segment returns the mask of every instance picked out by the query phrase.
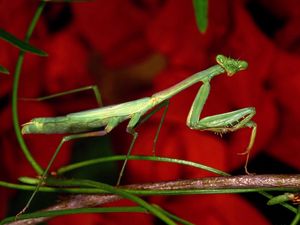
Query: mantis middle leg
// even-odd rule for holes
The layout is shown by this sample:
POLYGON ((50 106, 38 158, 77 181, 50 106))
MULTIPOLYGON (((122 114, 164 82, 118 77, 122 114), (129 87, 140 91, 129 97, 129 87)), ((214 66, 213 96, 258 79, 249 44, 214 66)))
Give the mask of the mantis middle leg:
POLYGON ((252 148, 255 140, 257 127, 256 123, 251 120, 256 113, 255 108, 251 107, 245 108, 230 112, 206 117, 201 119, 199 119, 204 105, 208 97, 210 90, 210 85, 209 81, 205 81, 198 92, 195 98, 187 118, 187 124, 191 129, 202 130, 206 130, 211 131, 217 133, 223 133, 232 132, 237 130, 241 128, 245 128, 247 127, 252 129, 250 140, 247 148, 245 152, 239 154, 246 154, 246 160, 244 168, 246 173, 249 174, 247 167, 249 159, 249 155, 252 148))
POLYGON ((162 115, 160 121, 159 125, 154 138, 153 143, 152 151, 153 155, 155 155, 156 149, 156 144, 158 139, 159 133, 165 118, 166 114, 168 110, 169 102, 169 100, 167 99, 159 104, 156 108, 149 113, 141 120, 137 126, 145 122, 153 115, 157 112, 164 107, 164 110, 162 115))
POLYGON ((155 136, 153 143, 153 154, 155 154, 155 150, 156 144, 160 130, 162 126, 162 124, 166 115, 169 103, 169 100, 164 100, 166 101, 161 102, 158 106, 143 118, 141 120, 141 117, 143 113, 137 113, 133 114, 128 124, 127 129, 126 131, 133 136, 129 149, 127 152, 126 158, 123 163, 118 179, 117 184, 118 185, 120 184, 124 171, 128 161, 128 158, 130 155, 138 135, 137 131, 134 129, 136 128, 141 124, 145 122, 153 115, 162 108, 165 107, 164 111, 162 116, 157 130, 155 136))

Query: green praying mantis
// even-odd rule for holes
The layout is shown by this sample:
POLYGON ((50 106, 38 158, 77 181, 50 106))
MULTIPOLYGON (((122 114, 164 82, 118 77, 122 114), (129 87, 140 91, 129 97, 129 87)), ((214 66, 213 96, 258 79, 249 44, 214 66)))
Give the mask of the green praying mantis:
POLYGON ((225 73, 230 77, 239 71, 247 69, 248 65, 246 61, 233 59, 222 55, 217 55, 216 60, 217 64, 205 70, 192 75, 184 80, 173 86, 162 91, 156 93, 151 96, 119 104, 68 114, 66 116, 39 118, 33 118, 30 122, 23 124, 22 134, 33 134, 35 133, 48 134, 66 133, 71 135, 63 137, 52 157, 40 180, 35 191, 22 211, 24 212, 30 203, 47 176, 48 172, 63 144, 68 141, 81 138, 96 136, 102 136, 108 134, 117 126, 125 120, 129 120, 126 131, 133 137, 127 153, 127 157, 124 161, 116 185, 120 184, 128 159, 138 135, 135 129, 138 125, 146 121, 149 117, 162 108, 165 107, 164 111, 153 142, 153 151, 154 151, 158 135, 168 108, 170 98, 191 86, 199 82, 203 82, 194 100, 189 112, 186 123, 188 127, 195 130, 210 131, 221 134, 229 132, 233 132, 241 128, 251 128, 252 130, 250 139, 247 150, 239 154, 247 155, 245 166, 245 172, 249 174, 247 168, 250 152, 255 140, 257 125, 251 119, 256 113, 255 108, 249 107, 221 114, 210 116, 200 119, 202 110, 210 92, 210 83, 211 79, 218 75, 225 73))

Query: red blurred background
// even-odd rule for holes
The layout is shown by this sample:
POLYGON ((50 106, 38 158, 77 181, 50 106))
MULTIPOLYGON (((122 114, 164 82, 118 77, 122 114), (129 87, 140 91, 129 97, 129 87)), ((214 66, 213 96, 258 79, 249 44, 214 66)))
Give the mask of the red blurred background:
MULTIPOLYGON (((225 1, 209 0, 209 25, 205 35, 198 32, 195 21, 192 1, 169 0, 112 0, 81 3, 49 3, 44 11, 30 42, 49 53, 45 59, 27 53, 22 71, 18 97, 38 97, 93 84, 98 85, 105 105, 114 104, 150 95, 174 84, 192 74, 215 64, 214 57, 220 53, 228 56, 248 60, 249 68, 233 77, 221 76, 212 80, 212 89, 202 116, 226 112, 253 105, 257 112, 254 119, 258 125, 257 137, 251 157, 248 171, 258 173, 294 173, 299 171, 299 143, 300 107, 296 100, 300 98, 300 27, 300 4, 297 0, 285 1, 249 1, 243 0, 225 1)), ((171 99, 171 103, 157 143, 157 155, 195 161, 234 174, 243 174, 244 157, 236 154, 245 150, 250 136, 250 129, 244 129, 220 137, 211 133, 189 130, 185 123, 190 107, 200 85, 195 85, 171 99)), ((275 224, 283 224, 294 216, 283 207, 265 207, 266 199, 256 194, 242 195, 218 195, 175 197, 150 197, 149 200, 196 224, 275 224)), ((19 176, 35 176, 34 172, 20 150, 13 130, 11 114, 11 95, 13 76, 0 75, 0 113, 1 127, 0 132, 1 150, 0 179, 16 183, 19 176)), ((126 154, 131 138, 125 131, 126 121, 108 136, 92 141, 88 140, 66 144, 55 163, 53 169, 74 160, 118 153, 126 154)), ((91 91, 49 101, 37 102, 19 101, 19 111, 20 123, 24 123, 35 117, 63 115, 67 113, 98 107, 91 91)), ((129 161, 123 183, 134 183, 208 176, 213 174, 196 169, 162 163, 129 161)), ((1 0, 0 5, 1 17, 0 26, 18 37, 23 38, 37 5, 36 1, 17 1, 1 0)), ((154 224, 156 220, 147 214, 118 214, 64 216, 53 220, 49 224, 77 223, 82 224, 154 224)), ((57 135, 27 135, 25 140, 38 162, 46 166, 61 137, 57 135)), ((139 137, 132 154, 151 155, 153 139, 161 116, 160 112, 139 128, 139 137)), ((30 192, 25 194, 0 187, 1 204, 0 217, 15 213, 23 207, 30 192)), ((18 51, 7 43, 0 41, 0 64, 6 67, 13 73, 18 51)), ((113 184, 118 170, 117 165, 113 164, 102 169, 98 167, 92 172, 95 179, 104 179, 113 184)))

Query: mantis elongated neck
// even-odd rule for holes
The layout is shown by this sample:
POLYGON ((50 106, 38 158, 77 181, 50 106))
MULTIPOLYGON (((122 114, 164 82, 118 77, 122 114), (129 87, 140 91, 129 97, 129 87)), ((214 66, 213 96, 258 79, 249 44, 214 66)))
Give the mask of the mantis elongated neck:
POLYGON ((215 76, 223 73, 226 71, 219 65, 215 65, 205 70, 192 75, 179 83, 164 90, 156 93, 157 94, 152 95, 152 97, 157 99, 159 101, 156 103, 159 103, 170 98, 178 93, 195 84, 201 81, 208 81, 215 76))

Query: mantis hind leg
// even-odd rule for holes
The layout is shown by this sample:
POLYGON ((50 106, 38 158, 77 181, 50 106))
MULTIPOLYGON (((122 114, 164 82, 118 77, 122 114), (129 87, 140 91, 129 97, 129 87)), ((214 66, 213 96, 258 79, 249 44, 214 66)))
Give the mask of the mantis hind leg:
POLYGON ((95 85, 89 85, 91 86, 86 86, 79 88, 71 90, 58 93, 51 95, 46 96, 37 98, 21 98, 21 100, 34 101, 41 101, 51 99, 62 96, 72 94, 81 92, 91 90, 93 91, 94 95, 99 106, 99 107, 103 106, 102 101, 101 95, 99 90, 97 86, 95 85))
POLYGON ((35 196, 39 190, 39 189, 43 184, 52 165, 62 147, 64 143, 65 143, 72 140, 90 137, 101 136, 103 136, 107 134, 108 132, 105 130, 101 130, 103 131, 96 131, 84 133, 76 134, 65 136, 62 138, 59 144, 49 162, 46 168, 41 176, 40 180, 35 189, 33 193, 30 197, 24 208, 18 213, 16 217, 22 214, 27 210, 35 196))

